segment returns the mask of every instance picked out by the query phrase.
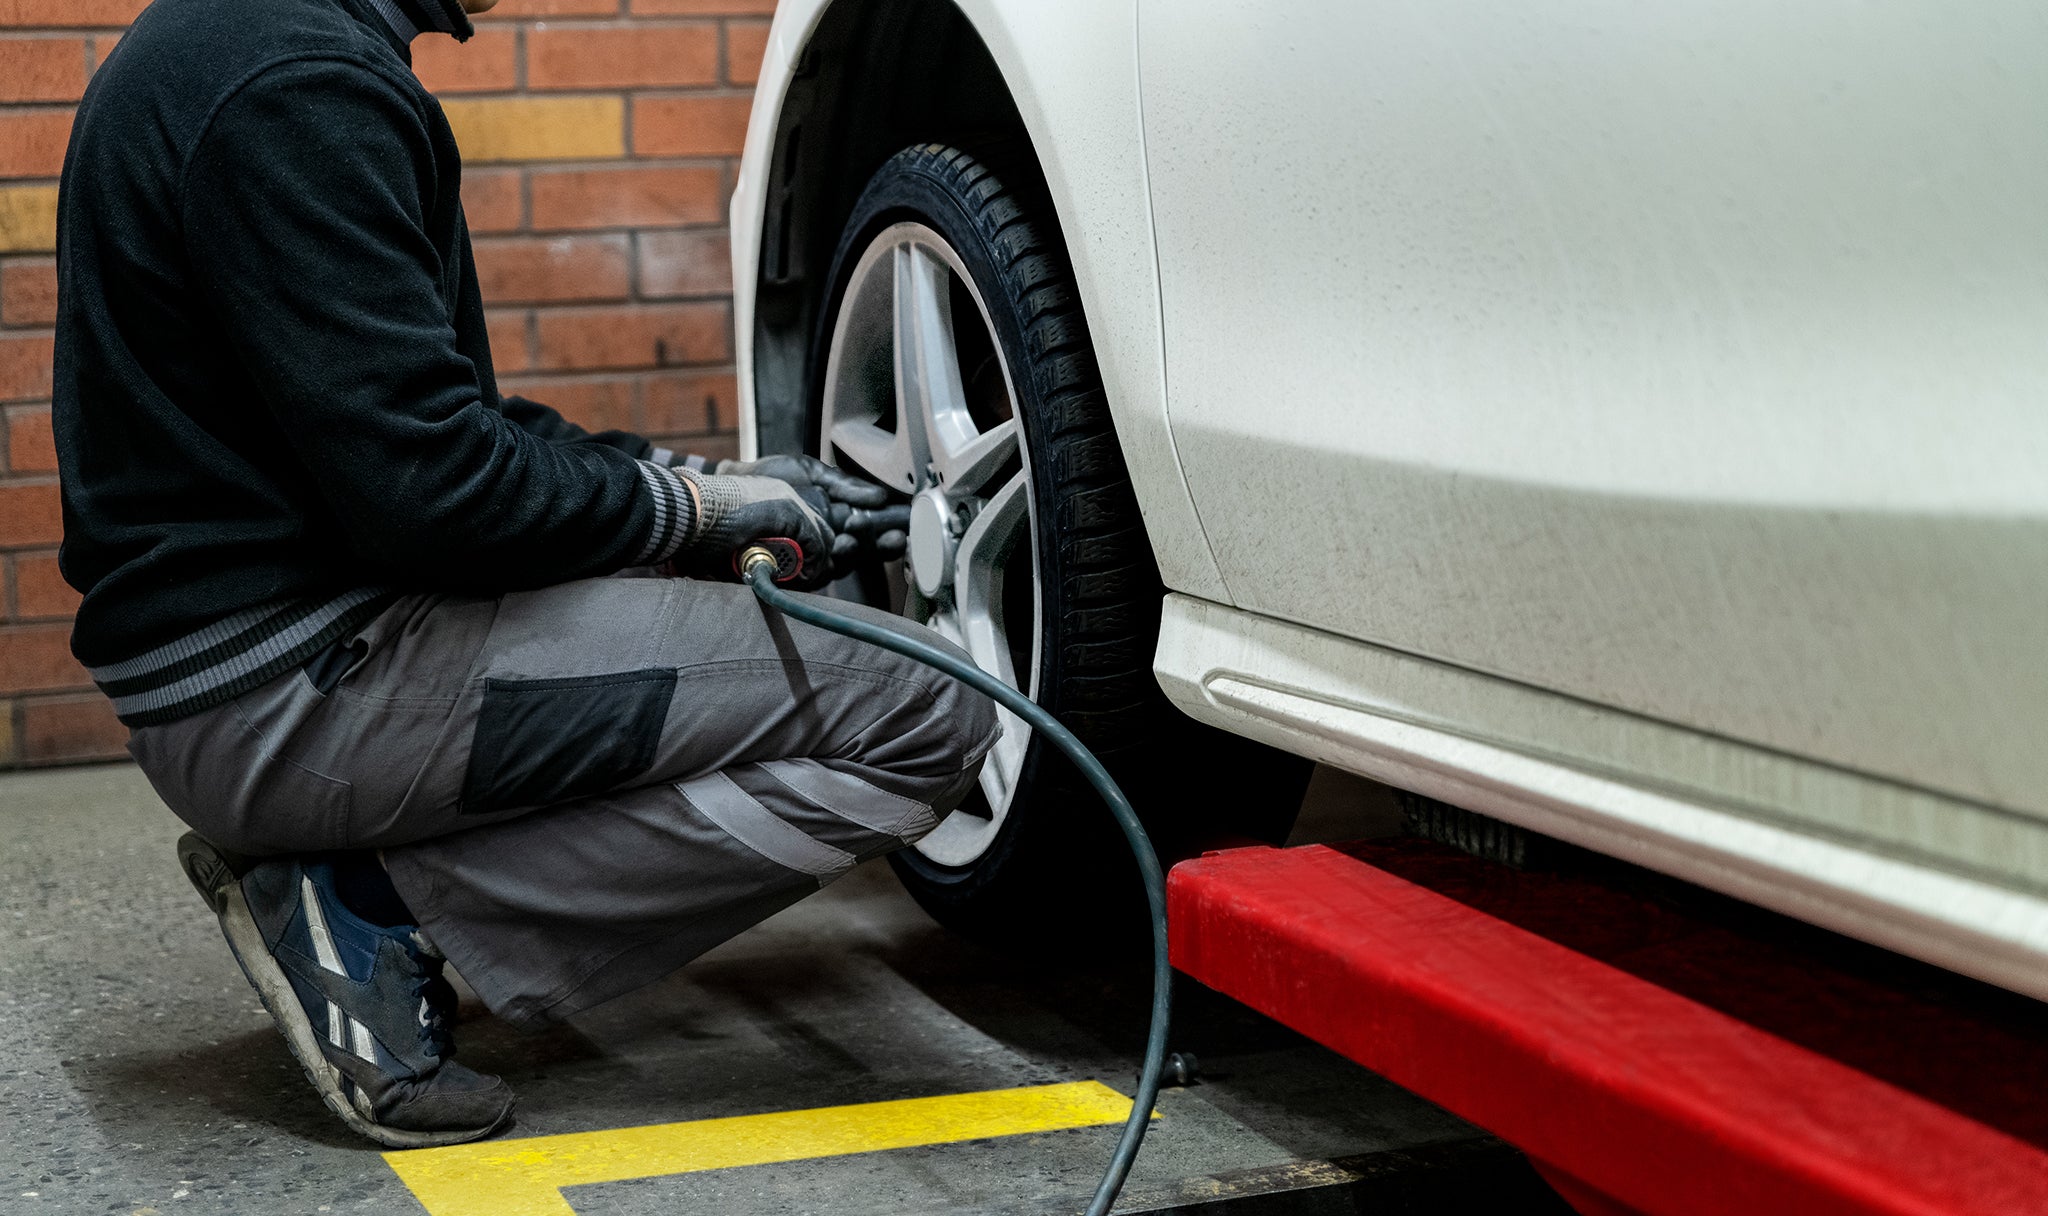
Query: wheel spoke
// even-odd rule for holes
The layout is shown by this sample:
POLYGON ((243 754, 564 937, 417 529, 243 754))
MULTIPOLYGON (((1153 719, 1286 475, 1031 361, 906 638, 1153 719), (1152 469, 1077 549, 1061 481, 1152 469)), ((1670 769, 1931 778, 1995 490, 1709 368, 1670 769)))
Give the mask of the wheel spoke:
POLYGON ((916 478, 908 439, 902 429, 892 434, 869 421, 849 419, 833 424, 830 433, 831 442, 850 462, 883 484, 907 493, 915 489, 916 478))
MULTIPOLYGON (((979 666, 1013 687, 1021 687, 1015 667, 1004 608, 1004 579, 1009 557, 1028 531, 1029 511, 1026 476, 1020 471, 995 491, 961 538, 955 559, 953 624, 961 634, 960 642, 979 666)), ((1005 709, 997 708, 1004 736, 991 751, 979 779, 991 806, 1007 807, 1018 783, 1031 732, 1028 725, 1005 709)), ((1035 628, 1030 621, 1020 627, 1035 628)))
POLYGON ((959 540, 953 582, 963 644, 981 667, 1014 687, 1018 686, 1004 617, 1003 588, 1007 559, 1026 530, 1028 511, 1025 476, 1020 472, 996 491, 959 540))
POLYGON ((988 752, 978 781, 990 807, 1003 809, 995 814, 998 821, 1007 813, 1020 780, 1031 733, 1029 726, 1006 709, 998 707, 997 714, 1003 734, 988 752))
POLYGON ((944 491, 954 500, 983 495, 989 481, 1016 457, 1020 436, 1020 424, 1013 418, 1004 420, 989 430, 975 435, 954 450, 939 455, 935 462, 944 491))
POLYGON ((927 467, 973 438, 975 431, 966 406, 951 316, 951 272, 948 266, 912 240, 897 247, 895 268, 894 325, 898 429, 910 433, 910 453, 922 485, 927 467))

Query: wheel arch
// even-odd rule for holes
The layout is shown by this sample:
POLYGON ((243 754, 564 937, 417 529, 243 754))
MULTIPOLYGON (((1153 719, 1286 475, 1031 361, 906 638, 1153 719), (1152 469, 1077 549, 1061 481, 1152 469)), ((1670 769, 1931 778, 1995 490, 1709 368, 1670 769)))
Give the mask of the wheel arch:
POLYGON ((1174 448, 1166 410, 1166 361, 1138 89, 1136 0, 782 0, 773 25, 733 204, 734 297, 742 453, 802 448, 810 344, 840 228, 873 170, 911 142, 951 140, 974 151, 983 139, 1003 139, 1027 161, 1047 195, 1071 263, 1118 435, 1141 504, 1161 577, 1169 588, 1213 600, 1229 600, 1174 448))
POLYGON ((805 411, 793 404, 806 401, 813 334, 826 300, 835 245, 868 178, 893 154, 913 142, 945 142, 973 148, 999 141, 1029 147, 1027 128, 995 59, 967 16, 948 0, 837 0, 822 12, 790 69, 766 159, 750 324, 755 436, 762 450, 796 451, 806 446, 805 411))

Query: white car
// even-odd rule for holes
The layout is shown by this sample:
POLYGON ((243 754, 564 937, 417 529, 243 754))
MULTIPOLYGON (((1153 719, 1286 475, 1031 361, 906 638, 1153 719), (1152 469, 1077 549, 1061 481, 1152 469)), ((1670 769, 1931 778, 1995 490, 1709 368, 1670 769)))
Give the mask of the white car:
MULTIPOLYGON (((2048 998, 2048 72, 2048 24, 2038 3, 1531 4, 1494 0, 782 0, 768 44, 732 214, 744 450, 816 451, 896 487, 914 506, 906 586, 867 586, 953 637, 1115 756, 1160 827, 1274 836, 1306 768, 1245 738, 1669 873, 2016 990, 2048 998)), ((943 920, 989 923, 1061 907, 1107 838, 1087 834, 1100 813, 1013 721, 974 801, 901 859, 905 880, 943 920)))

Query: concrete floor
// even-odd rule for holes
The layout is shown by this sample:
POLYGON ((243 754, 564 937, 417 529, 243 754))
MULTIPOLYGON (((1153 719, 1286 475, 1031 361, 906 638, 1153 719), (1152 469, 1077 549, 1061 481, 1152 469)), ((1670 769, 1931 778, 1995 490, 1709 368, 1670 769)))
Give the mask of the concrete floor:
MULTIPOLYGON (((419 1213, 423 1210, 374 1149, 354 1139, 320 1107, 173 861, 172 842, 182 829, 131 766, 0 776, 0 1127, 0 1213, 419 1213)), ((519 1137, 1096 1078, 1127 1094, 1144 1027, 1143 976, 1027 967, 940 931, 909 901, 886 866, 873 864, 661 983, 540 1036, 518 1035, 470 1004, 458 1037, 467 1063, 508 1077, 520 1095, 519 1137)), ((1468 1125, 1226 1000, 1185 984, 1174 1045, 1201 1056, 1205 1082, 1163 1095, 1161 1115, 1132 1179, 1133 1194, 1175 1195, 1188 1179, 1473 1138, 1468 1125)), ((1105 1161, 1114 1130, 1098 1128, 572 1188, 576 1213, 923 1213, 1078 1211, 1105 1161)))

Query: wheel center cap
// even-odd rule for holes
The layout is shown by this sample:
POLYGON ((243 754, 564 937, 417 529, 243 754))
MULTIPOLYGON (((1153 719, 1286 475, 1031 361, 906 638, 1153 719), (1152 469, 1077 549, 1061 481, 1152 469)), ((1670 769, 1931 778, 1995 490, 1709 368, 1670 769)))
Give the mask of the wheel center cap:
POLYGON ((933 487, 916 495, 911 502, 908 553, 912 573, 919 591, 927 598, 934 597, 951 582, 953 561, 957 543, 950 526, 950 507, 942 492, 933 487))

